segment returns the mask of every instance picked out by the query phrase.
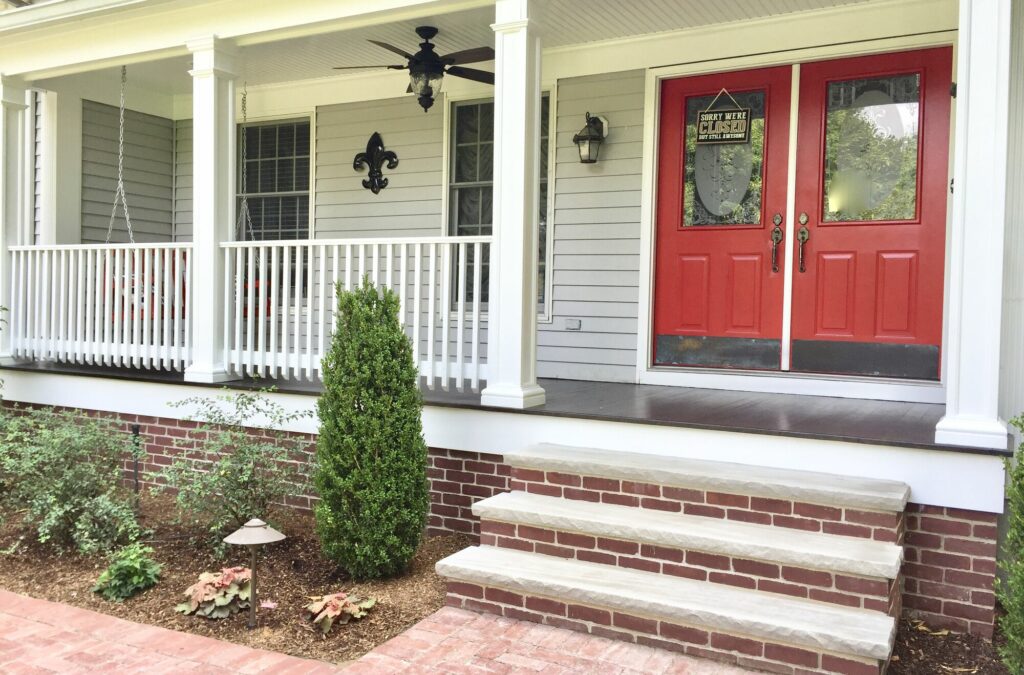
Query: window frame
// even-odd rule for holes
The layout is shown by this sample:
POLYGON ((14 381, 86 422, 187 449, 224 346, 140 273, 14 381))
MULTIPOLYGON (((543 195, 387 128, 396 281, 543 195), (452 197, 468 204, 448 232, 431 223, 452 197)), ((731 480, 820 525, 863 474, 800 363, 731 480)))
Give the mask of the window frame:
MULTIPOLYGON (((246 194, 250 198, 256 198, 272 196, 299 196, 306 193, 308 218, 307 237, 303 239, 295 239, 286 241, 313 241, 316 237, 315 198, 316 160, 316 109, 312 111, 250 118, 246 121, 236 120, 234 180, 235 214, 232 226, 232 238, 237 235, 236 227, 238 219, 237 207, 242 196, 241 189, 242 172, 245 168, 244 164, 246 160, 242 157, 241 136, 243 127, 268 126, 305 122, 309 125, 309 148, 308 187, 307 191, 273 192, 262 193, 250 191, 246 194)), ((240 241, 249 241, 243 237, 240 241)))
MULTIPOLYGON (((542 307, 538 302, 537 322, 549 324, 553 322, 553 277, 554 189, 556 182, 557 132, 557 87, 553 85, 541 85, 541 96, 548 96, 548 170, 542 178, 548 185, 548 197, 546 207, 545 257, 544 302, 542 307)), ((442 204, 441 235, 446 237, 451 236, 451 200, 454 155, 453 151, 453 111, 457 104, 464 104, 494 102, 494 96, 482 96, 477 92, 461 92, 457 94, 444 93, 442 168, 442 204)))

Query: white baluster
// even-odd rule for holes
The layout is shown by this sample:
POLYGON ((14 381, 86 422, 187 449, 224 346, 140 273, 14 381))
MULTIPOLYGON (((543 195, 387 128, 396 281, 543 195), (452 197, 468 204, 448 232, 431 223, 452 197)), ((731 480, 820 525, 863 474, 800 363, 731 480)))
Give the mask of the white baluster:
POLYGON ((479 353, 480 343, 480 324, 481 292, 482 246, 480 242, 475 242, 473 250, 473 293, 471 357, 472 361, 472 374, 471 387, 474 392, 479 391, 480 375, 480 357, 479 353))

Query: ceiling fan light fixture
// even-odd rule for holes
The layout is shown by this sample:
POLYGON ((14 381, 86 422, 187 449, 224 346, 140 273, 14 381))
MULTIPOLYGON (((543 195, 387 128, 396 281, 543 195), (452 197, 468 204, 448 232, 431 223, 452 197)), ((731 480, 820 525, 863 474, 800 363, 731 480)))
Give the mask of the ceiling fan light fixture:
POLYGON ((410 89, 418 98, 419 103, 426 113, 432 107, 435 97, 440 93, 444 75, 443 69, 425 68, 412 68, 410 72, 410 89))

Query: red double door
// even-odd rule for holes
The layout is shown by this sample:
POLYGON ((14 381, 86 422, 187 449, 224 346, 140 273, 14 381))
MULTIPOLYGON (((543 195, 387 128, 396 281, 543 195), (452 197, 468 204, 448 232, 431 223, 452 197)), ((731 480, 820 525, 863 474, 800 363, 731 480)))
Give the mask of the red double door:
POLYGON ((662 83, 659 139, 653 357, 654 365, 791 371, 938 380, 941 339, 950 110, 951 48, 936 49, 801 64, 798 93, 792 90, 794 68, 787 66, 674 79, 662 83), (797 114, 796 139, 790 138, 792 112, 797 114))

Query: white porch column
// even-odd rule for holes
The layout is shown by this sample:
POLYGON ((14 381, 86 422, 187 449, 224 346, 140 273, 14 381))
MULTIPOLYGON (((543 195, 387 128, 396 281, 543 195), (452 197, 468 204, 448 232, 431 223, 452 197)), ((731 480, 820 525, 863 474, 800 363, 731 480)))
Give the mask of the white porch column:
POLYGON ((492 26, 496 36, 494 138, 493 224, 494 242, 491 247, 488 325, 488 379, 482 397, 483 404, 513 408, 524 408, 544 404, 545 392, 536 383, 536 342, 541 80, 540 40, 537 33, 536 0, 496 0, 496 22, 492 26))
POLYGON ((959 16, 954 182, 951 237, 950 284, 946 369, 947 391, 946 414, 936 427, 936 442, 990 448, 1006 448, 1008 428, 998 417, 998 406, 1004 229, 1006 224, 1007 152, 1012 0, 961 0, 959 16))
POLYGON ((193 55, 193 68, 190 72, 193 79, 193 231, 192 364, 185 370, 185 380, 195 382, 219 382, 235 378, 227 371, 223 330, 225 318, 223 254, 219 245, 230 238, 234 220, 235 142, 235 52, 230 45, 213 36, 189 42, 187 46, 193 55))
MULTIPOLYGON (((0 306, 11 308, 10 282, 11 264, 10 246, 26 243, 28 234, 26 228, 29 208, 27 182, 27 145, 26 140, 27 110, 26 89, 22 81, 0 74, 0 306)), ((10 334, 5 325, 0 327, 0 364, 9 365, 15 361, 11 354, 10 334)))

